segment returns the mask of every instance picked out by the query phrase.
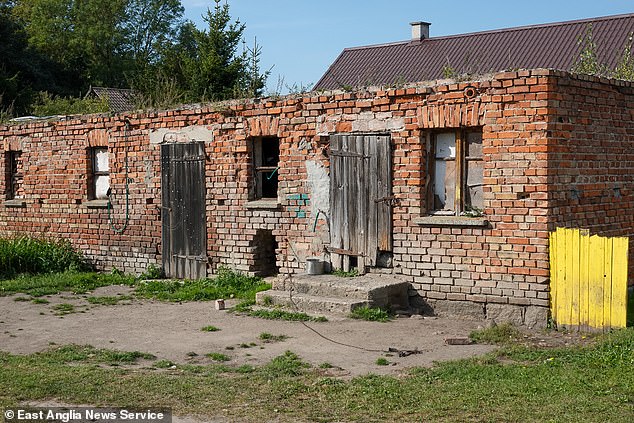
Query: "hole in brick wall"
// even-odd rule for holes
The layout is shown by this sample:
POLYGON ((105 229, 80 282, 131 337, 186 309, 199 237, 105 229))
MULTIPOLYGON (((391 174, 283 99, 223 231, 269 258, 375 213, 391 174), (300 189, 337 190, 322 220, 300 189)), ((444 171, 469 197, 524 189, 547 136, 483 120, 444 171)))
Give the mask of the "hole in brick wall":
POLYGON ((262 277, 275 275, 279 273, 279 270, 276 263, 276 251, 278 247, 278 243, 271 230, 258 229, 251 243, 253 253, 253 261, 254 263, 249 270, 258 276, 262 277))
POLYGON ((379 251, 376 262, 376 266, 380 268, 389 268, 393 267, 393 255, 391 252, 387 251, 379 251))
POLYGON ((517 198, 520 200, 526 199, 530 197, 530 193, 526 192, 520 192, 519 194, 518 192, 517 198))
POLYGON ((225 204, 225 200, 223 199, 219 199, 217 203, 218 203, 219 206, 224 206, 225 204))

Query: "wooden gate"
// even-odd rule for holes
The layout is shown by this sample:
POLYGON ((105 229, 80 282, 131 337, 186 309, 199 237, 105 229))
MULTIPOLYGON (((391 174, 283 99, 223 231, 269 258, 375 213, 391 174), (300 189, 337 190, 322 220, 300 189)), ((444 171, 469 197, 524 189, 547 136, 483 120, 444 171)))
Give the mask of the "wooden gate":
POLYGON ((162 166, 162 239, 163 268, 168 277, 191 279, 199 279, 207 276, 205 192, 205 158, 203 142, 165 144, 161 146, 162 166))
POLYGON ((626 326, 627 300, 628 238, 608 238, 595 235, 590 237, 588 230, 559 228, 550 234, 550 273, 551 307, 552 318, 557 325, 577 327, 581 330, 621 328, 626 326))
POLYGON ((332 135, 330 141, 331 179, 331 244, 330 249, 333 267, 347 271, 355 267, 363 274, 367 266, 376 266, 379 255, 383 252, 392 252, 392 220, 391 209, 393 198, 391 194, 391 149, 389 136, 375 135, 332 135))

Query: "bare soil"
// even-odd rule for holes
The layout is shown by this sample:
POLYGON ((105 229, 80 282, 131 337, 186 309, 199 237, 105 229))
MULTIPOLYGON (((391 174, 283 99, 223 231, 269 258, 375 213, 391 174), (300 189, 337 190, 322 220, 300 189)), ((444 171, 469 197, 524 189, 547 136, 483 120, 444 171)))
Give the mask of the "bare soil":
MULTIPOLYGON (((15 297, 26 297, 21 294, 0 298, 0 350, 20 354, 27 354, 47 349, 53 345, 76 344, 126 351, 139 351, 153 354, 159 359, 165 359, 178 363, 204 364, 211 361, 205 354, 213 352, 222 353, 230 357, 229 365, 260 365, 289 350, 316 367, 324 363, 334 366, 326 371, 333 376, 353 376, 370 373, 381 374, 398 374, 412 367, 432 365, 436 361, 451 360, 471 357, 491 351, 495 347, 484 345, 448 345, 445 339, 465 337, 485 322, 419 316, 399 318, 386 323, 372 322, 329 316, 329 321, 321 323, 313 322, 305 323, 267 320, 216 310, 213 302, 172 303, 148 300, 127 300, 115 305, 94 305, 85 300, 89 296, 112 296, 133 294, 129 287, 111 286, 98 289, 89 294, 77 295, 66 293, 44 297, 49 304, 35 304, 29 301, 15 301, 15 297), (289 337, 280 342, 265 342, 258 337, 263 332, 289 337), (53 307, 60 304, 73 304, 73 312, 61 316, 53 307), (200 329, 209 325, 217 326, 220 330, 216 332, 205 332, 200 329), (375 363, 380 356, 388 359, 390 365, 380 366, 375 363), (400 358, 398 351, 417 352, 400 358)), ((237 301, 227 300, 227 307, 235 305, 237 301)))

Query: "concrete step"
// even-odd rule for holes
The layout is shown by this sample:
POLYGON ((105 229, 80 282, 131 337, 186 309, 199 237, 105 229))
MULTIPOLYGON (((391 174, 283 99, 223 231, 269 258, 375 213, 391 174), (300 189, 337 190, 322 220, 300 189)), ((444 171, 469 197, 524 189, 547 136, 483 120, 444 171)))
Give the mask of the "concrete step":
POLYGON ((391 275, 369 274, 363 276, 347 278, 330 275, 286 275, 278 277, 273 283, 272 290, 259 293, 256 298, 258 304, 265 305, 263 298, 270 297, 269 303, 295 308, 308 313, 317 312, 348 315, 354 308, 365 306, 389 308, 396 310, 409 309, 408 296, 409 283, 391 275), (294 301, 290 302, 291 292, 294 301))
POLYGON ((273 290, 289 291, 292 289, 294 293, 300 293, 318 297, 345 298, 364 300, 370 301, 374 306, 381 307, 393 306, 407 308, 409 283, 390 275, 369 274, 363 276, 346 278, 332 275, 305 275, 281 276, 273 283, 273 290))
POLYGON ((370 301, 364 300, 345 298, 331 298, 300 293, 293 293, 291 297, 291 291, 271 290, 256 293, 256 301, 258 305, 273 306, 282 306, 289 310, 304 312, 308 314, 322 314, 347 315, 356 308, 370 305, 370 301))

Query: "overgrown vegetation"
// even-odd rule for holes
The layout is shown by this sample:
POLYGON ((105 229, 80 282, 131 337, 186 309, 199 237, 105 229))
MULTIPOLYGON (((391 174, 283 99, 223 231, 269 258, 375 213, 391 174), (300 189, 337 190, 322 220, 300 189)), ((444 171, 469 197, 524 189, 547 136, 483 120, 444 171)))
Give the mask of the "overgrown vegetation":
POLYGON ((116 305, 120 303, 118 302, 124 301, 128 301, 132 300, 132 297, 127 295, 121 295, 117 296, 102 296, 94 297, 96 296, 91 296, 85 299, 91 304, 98 305, 116 305))
POLYGON ((84 270, 89 269, 82 256, 74 250, 68 241, 60 240, 51 240, 23 236, 12 238, 0 238, 0 279, 5 279, 21 274, 37 274, 84 270))
POLYGON ((620 46, 614 46, 617 48, 622 48, 621 58, 613 70, 600 60, 596 43, 594 39, 593 28, 590 23, 586 29, 585 33, 579 38, 578 43, 581 48, 579 55, 572 67, 571 71, 577 73, 634 81, 634 59, 632 56, 632 46, 634 33, 630 33, 627 40, 620 46))
POLYGON ((385 322, 391 320, 391 316, 389 312, 382 308, 378 307, 374 307, 363 306, 354 309, 348 316, 354 319, 358 319, 370 321, 385 322))
POLYGON ((254 301, 256 292, 268 289, 272 286, 258 277, 248 276, 227 268, 220 268, 218 274, 215 278, 190 281, 176 281, 172 280, 140 282, 136 288, 136 294, 142 297, 170 301, 204 301, 225 298, 236 298, 254 301))
POLYGON ((552 349, 509 346, 485 357, 438 364, 432 368, 418 368, 401 377, 368 375, 347 380, 323 376, 323 369, 312 369, 294 353, 289 351, 261 367, 244 366, 236 367, 224 364, 196 365, 178 365, 166 360, 157 360, 153 368, 139 368, 138 360, 152 357, 143 354, 101 350, 90 347, 66 346, 31 355, 16 355, 0 352, 0 387, 0 408, 18 404, 26 398, 32 401, 55 399, 68 404, 94 404, 143 408, 160 404, 171 407, 176 415, 195 414, 208 419, 228 418, 243 421, 477 421, 551 421, 564 422, 597 421, 630 422, 634 414, 634 329, 626 329, 604 336, 593 346, 552 349), (118 365, 113 369, 102 364, 118 365))
POLYGON ((69 115, 76 114, 101 113, 109 111, 109 105, 107 99, 83 98, 63 97, 51 95, 47 92, 40 92, 31 108, 31 114, 38 116, 69 115))

